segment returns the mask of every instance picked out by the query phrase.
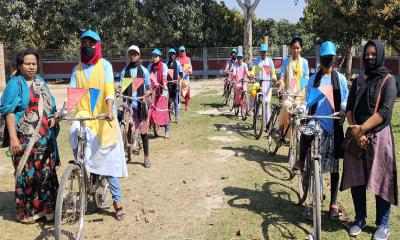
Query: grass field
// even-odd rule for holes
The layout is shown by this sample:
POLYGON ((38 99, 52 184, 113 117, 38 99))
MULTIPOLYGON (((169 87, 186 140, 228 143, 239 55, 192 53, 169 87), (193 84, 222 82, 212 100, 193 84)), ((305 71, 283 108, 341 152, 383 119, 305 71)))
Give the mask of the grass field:
MULTIPOLYGON (((239 239, 306 239, 311 229, 311 222, 303 218, 304 207, 297 205, 296 183, 290 180, 287 159, 287 148, 281 148, 276 157, 271 157, 266 151, 266 137, 255 141, 251 127, 251 118, 244 122, 231 114, 222 103, 221 93, 222 85, 208 81, 200 85, 201 90, 192 100, 189 112, 182 111, 179 125, 172 123, 172 135, 170 140, 159 139, 150 139, 150 155, 153 165, 151 169, 144 169, 141 165, 143 157, 140 153, 128 167, 130 177, 121 181, 123 194, 124 208, 127 213, 127 219, 120 223, 104 212, 88 215, 85 225, 85 239, 208 239, 212 240, 239 239), (91 221, 99 218, 102 221, 91 221)), ((0 152, 0 223, 1 239, 52 239, 53 227, 52 223, 24 225, 15 222, 12 168, 10 161, 4 154, 4 148, 0 152)), ((328 208, 329 190, 325 188, 326 200, 323 205, 322 227, 324 240, 349 239, 344 223, 330 220, 327 213, 328 208)), ((68 127, 64 122, 58 139, 63 165, 72 157, 68 141, 68 127)), ((374 197, 368 193, 368 228, 356 239, 370 239, 374 230, 375 210, 374 197)), ((400 239, 400 212, 398 207, 393 207, 391 216, 392 232, 390 239, 400 239)), ((339 192, 339 200, 349 213, 351 221, 354 217, 354 213, 350 191, 339 192)), ((397 146, 400 140, 400 121, 399 103, 396 103, 393 119, 393 129, 397 146)), ((60 178, 62 169, 58 171, 60 178)))

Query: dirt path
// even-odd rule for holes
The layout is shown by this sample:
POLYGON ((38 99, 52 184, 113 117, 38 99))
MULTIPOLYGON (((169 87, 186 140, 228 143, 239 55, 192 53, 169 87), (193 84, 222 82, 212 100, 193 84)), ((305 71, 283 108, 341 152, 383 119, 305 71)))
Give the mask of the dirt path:
MULTIPOLYGON (((173 130, 172 139, 167 141, 160 138, 150 140, 150 150, 153 167, 149 169, 144 169, 141 164, 143 156, 137 156, 128 166, 130 177, 122 180, 123 201, 127 217, 124 222, 117 222, 105 212, 88 215, 85 227, 85 239, 184 239, 189 238, 194 240, 192 233, 197 229, 199 224, 204 224, 212 211, 220 208, 223 201, 222 182, 222 175, 224 158, 214 158, 215 153, 206 149, 195 148, 195 152, 190 147, 200 139, 201 129, 190 130, 190 123, 186 123, 184 119, 188 113, 182 112, 182 123, 178 126, 173 123, 173 130)), ((37 239, 52 238, 53 225, 44 223, 29 225, 22 225, 14 221, 13 187, 12 166, 9 159, 0 154, 0 228, 3 233, 2 239, 29 239, 33 237, 37 239)), ((192 97, 202 93, 206 93, 221 84, 213 81, 192 81, 192 97)), ((50 86, 59 107, 65 98, 65 86, 50 86)), ((210 141, 225 142, 224 137, 216 136, 210 141)), ((62 159, 64 164, 69 157, 62 159)), ((203 116, 198 113, 190 113, 199 116, 203 116)), ((66 148, 69 144, 60 144, 66 148)), ((61 134, 67 134, 66 129, 61 134)), ((62 172, 58 170, 59 178, 62 172)), ((66 149, 66 155, 70 155, 66 149)))

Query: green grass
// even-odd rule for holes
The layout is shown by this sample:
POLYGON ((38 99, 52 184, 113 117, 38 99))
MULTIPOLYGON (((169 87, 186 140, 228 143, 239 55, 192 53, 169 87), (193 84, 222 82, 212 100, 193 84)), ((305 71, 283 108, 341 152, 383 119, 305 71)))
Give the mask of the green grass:
MULTIPOLYGON (((277 158, 270 157, 265 151, 266 147, 266 140, 263 136, 258 142, 252 135, 251 118, 244 122, 234 117, 222 115, 216 116, 205 116, 190 114, 190 120, 195 128, 199 126, 204 130, 198 139, 205 140, 208 135, 207 131, 211 130, 216 135, 224 134, 216 129, 212 130, 211 126, 230 125, 234 130, 233 136, 240 137, 240 141, 221 145, 214 142, 203 143, 203 146, 212 147, 218 147, 236 152, 241 152, 242 157, 237 157, 237 166, 227 170, 227 174, 236 174, 224 185, 223 192, 226 203, 221 210, 214 212, 210 218, 211 225, 202 228, 201 232, 205 233, 206 239, 306 239, 307 235, 311 230, 311 222, 304 219, 302 213, 305 208, 297 205, 296 183, 292 180, 288 180, 289 173, 287 166, 287 148, 279 150, 277 158), (236 233, 240 228, 243 232, 242 236, 236 236, 236 233)), ((349 239, 345 226, 342 222, 330 220, 328 215, 329 193, 329 188, 325 186, 324 191, 326 198, 323 204, 322 229, 322 239, 349 239)), ((375 198, 369 192, 367 206, 368 210, 367 229, 356 239, 370 239, 375 229, 375 198)), ((203 110, 221 106, 223 100, 217 96, 200 96, 194 98, 192 102, 192 110, 203 110)), ((400 225, 398 221, 400 214, 398 207, 393 206, 391 217, 392 234, 390 239, 400 239, 400 225)), ((353 220, 354 212, 350 190, 339 192, 339 199, 349 213, 349 219, 353 220)), ((397 103, 393 116, 393 128, 396 144, 400 139, 400 114, 397 103)), ((325 182, 330 179, 325 176, 325 182)))

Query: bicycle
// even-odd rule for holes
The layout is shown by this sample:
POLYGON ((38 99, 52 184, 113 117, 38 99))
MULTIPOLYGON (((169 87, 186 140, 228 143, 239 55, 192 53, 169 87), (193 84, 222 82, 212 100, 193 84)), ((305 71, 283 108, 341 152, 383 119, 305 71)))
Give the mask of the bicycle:
MULTIPOLYGON (((126 103, 123 103, 122 108, 123 109, 122 114, 121 121, 119 122, 121 134, 122 136, 124 145, 124 149, 127 155, 126 162, 130 162, 132 159, 132 154, 138 155, 140 151, 143 147, 142 140, 140 134, 136 133, 132 134, 132 124, 129 120, 132 114, 132 108, 128 102, 124 102, 126 103)), ((118 94, 116 95, 120 97, 124 100, 128 100, 132 101, 133 100, 142 101, 144 97, 138 97, 138 98, 126 96, 124 95, 118 94)))
POLYGON ((272 80, 259 80, 260 84, 260 89, 258 89, 254 102, 253 107, 253 126, 255 138, 258 140, 262 135, 262 133, 265 127, 266 122, 265 115, 265 103, 264 94, 262 90, 262 82, 272 82, 272 80))
MULTIPOLYGON (((172 117, 176 116, 175 107, 175 99, 173 99, 170 97, 169 98, 169 117, 170 121, 172 121, 172 117)), ((178 80, 174 80, 170 81, 166 81, 169 83, 173 83, 178 84, 178 80)), ((180 93, 176 93, 174 94, 178 94, 180 93)), ((170 94, 168 95, 170 96, 170 94)))
MULTIPOLYGON (((283 92, 279 95, 283 96, 287 96, 289 101, 291 102, 291 106, 289 110, 290 114, 290 120, 289 124, 286 129, 281 129, 280 123, 278 119, 279 115, 282 110, 282 100, 277 104, 272 104, 272 113, 270 119, 267 124, 267 134, 268 144, 267 148, 270 153, 273 157, 284 143, 286 138, 289 132, 293 139, 297 139, 297 126, 300 124, 297 118, 298 115, 303 113, 301 108, 297 108, 296 98, 304 97, 302 95, 294 94, 287 92, 283 92)), ((297 141, 290 141, 289 150, 289 164, 295 164, 292 161, 291 156, 296 155, 296 147, 293 143, 297 141)))
POLYGON ((85 146, 87 142, 84 121, 103 120, 108 120, 108 114, 102 114, 94 117, 71 117, 62 116, 58 117, 58 120, 72 121, 79 121, 80 125, 77 136, 78 140, 78 147, 75 159, 69 162, 64 171, 60 182, 59 189, 57 194, 55 214, 55 237, 57 240, 66 238, 69 239, 81 239, 83 231, 85 213, 87 212, 87 208, 88 196, 92 196, 96 209, 101 209, 110 208, 105 203, 109 196, 109 184, 105 177, 87 172, 87 171, 84 165, 85 153, 85 146))
POLYGON ((337 112, 329 116, 312 116, 308 115, 299 117, 302 119, 309 120, 314 120, 315 125, 310 127, 306 126, 300 130, 302 134, 313 137, 311 147, 307 151, 307 153, 304 167, 297 176, 299 200, 300 205, 306 201, 307 196, 312 206, 313 222, 313 233, 309 237, 314 240, 321 240, 321 204, 323 200, 322 195, 323 191, 322 174, 320 164, 321 160, 320 149, 320 144, 322 132, 318 119, 340 119, 337 112))

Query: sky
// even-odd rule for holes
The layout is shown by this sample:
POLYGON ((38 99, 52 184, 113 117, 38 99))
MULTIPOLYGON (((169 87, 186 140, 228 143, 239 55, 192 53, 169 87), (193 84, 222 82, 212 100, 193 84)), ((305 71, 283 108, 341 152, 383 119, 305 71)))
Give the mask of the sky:
MULTIPOLYGON (((264 19, 271 18, 275 20, 286 19, 293 23, 295 23, 302 17, 305 4, 304 0, 298 0, 298 4, 296 6, 294 0, 260 0, 260 1, 255 11, 256 17, 264 19)), ((227 7, 239 9, 242 13, 242 11, 236 0, 224 0, 227 7)), ((255 0, 251 0, 252 4, 255 0)), ((243 2, 245 0, 240 0, 243 2)))

